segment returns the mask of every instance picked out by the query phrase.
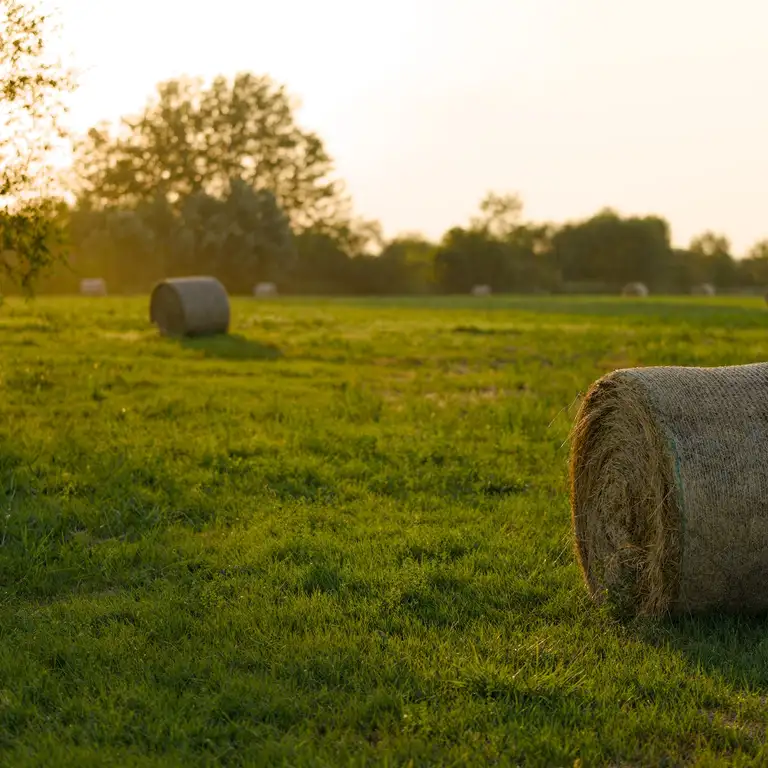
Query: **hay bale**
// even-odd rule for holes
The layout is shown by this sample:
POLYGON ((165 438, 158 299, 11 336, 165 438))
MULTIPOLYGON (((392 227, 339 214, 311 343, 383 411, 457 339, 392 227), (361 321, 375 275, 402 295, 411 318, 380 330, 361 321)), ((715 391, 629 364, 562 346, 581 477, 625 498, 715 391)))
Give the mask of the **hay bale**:
POLYGON ((572 518, 578 558, 591 595, 630 613, 652 615, 715 612, 759 613, 768 609, 768 363, 713 368, 665 367, 635 368, 615 371, 593 383, 580 409, 573 431, 570 469, 572 518))
POLYGON ((692 287, 691 292, 692 295, 701 296, 714 296, 716 293, 716 289, 712 284, 708 283, 702 283, 692 287))
POLYGON ((82 279, 80 283, 80 293, 84 296, 107 296, 107 288, 105 280, 102 278, 91 278, 89 279, 82 279))
POLYGON ((485 297, 491 295, 492 291, 490 285, 475 285, 471 291, 472 296, 479 297, 485 297))
POLYGON ((175 336, 201 336, 227 333, 230 321, 230 309, 228 295, 223 285, 215 277, 201 276, 167 279, 157 284, 152 291, 150 302, 150 321, 157 325, 162 335, 175 336))
POLYGON ((649 295, 649 291, 646 285, 641 282, 631 282, 626 284, 622 290, 622 296, 642 297, 646 297, 649 295))
POLYGON ((275 284, 271 282, 262 282, 255 285, 253 293, 257 297, 268 297, 277 295, 277 288, 275 284))

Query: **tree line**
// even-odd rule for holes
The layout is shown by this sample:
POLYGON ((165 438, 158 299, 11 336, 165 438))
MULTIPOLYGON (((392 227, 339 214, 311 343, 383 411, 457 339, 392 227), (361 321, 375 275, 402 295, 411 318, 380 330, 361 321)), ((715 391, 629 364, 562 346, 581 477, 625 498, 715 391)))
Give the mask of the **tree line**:
MULTIPOLYGON (((5 163, 0 194, 18 201, 0 212, 0 273, 4 274, 3 291, 24 288, 36 280, 40 292, 76 292, 81 278, 103 277, 111 292, 144 292, 164 276, 211 273, 221 280, 232 294, 249 294, 258 282, 273 282, 283 294, 395 294, 466 293, 481 284, 496 292, 618 291, 627 282, 640 281, 657 292, 686 292, 705 282, 720 290, 761 289, 768 284, 768 240, 757 243, 744 259, 735 259, 726 235, 705 231, 684 249, 672 247, 669 224, 659 216, 623 216, 607 208, 583 220, 558 224, 527 221, 519 195, 488 192, 469 222, 452 228, 434 243, 416 232, 384 240, 379 223, 354 217, 352 203, 320 137, 300 126, 295 119, 296 104, 285 87, 266 77, 244 72, 232 78, 218 77, 208 84, 199 79, 179 78, 160 83, 140 115, 123 119, 118 126, 100 123, 74 142, 74 161, 64 180, 71 197, 67 203, 47 193, 18 204, 32 177, 26 173, 32 159, 17 154, 17 163, 5 163)), ((68 76, 42 63, 41 17, 10 1, 11 14, 6 20, 26 44, 0 48, 0 61, 11 74, 0 84, 6 101, 26 120, 47 119, 49 130, 57 125, 56 95, 72 87, 68 76), (27 56, 20 64, 18 50, 27 56)))
POLYGON ((470 292, 476 285, 486 285, 494 292, 618 292, 627 282, 642 281, 654 292, 687 293, 705 282, 722 291, 763 290, 768 287, 768 241, 757 243, 745 259, 733 258, 728 238, 708 231, 693 239, 687 249, 672 248, 668 223, 659 217, 625 217, 606 209, 587 219, 558 226, 524 221, 518 196, 489 193, 480 203, 480 214, 464 226, 451 228, 435 243, 414 232, 384 242, 375 224, 321 221, 319 225, 296 228, 270 191, 256 189, 237 177, 218 195, 200 190, 179 197, 176 205, 160 194, 128 206, 60 205, 56 213, 68 238, 68 261, 53 266, 39 282, 40 293, 75 293, 81 277, 104 277, 110 292, 143 293, 164 276, 207 273, 218 277, 232 294, 250 294, 258 282, 274 282, 281 293, 314 295, 453 294, 470 292))

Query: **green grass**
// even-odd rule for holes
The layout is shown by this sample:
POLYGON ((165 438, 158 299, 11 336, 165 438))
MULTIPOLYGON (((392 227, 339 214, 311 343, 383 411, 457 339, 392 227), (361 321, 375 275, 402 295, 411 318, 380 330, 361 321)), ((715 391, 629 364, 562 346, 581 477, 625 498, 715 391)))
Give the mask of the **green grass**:
POLYGON ((567 493, 568 432, 580 392, 608 369, 641 364, 736 364, 768 359, 768 313, 760 300, 458 299, 234 302, 231 337, 186 343, 161 338, 147 324, 147 299, 7 301, 0 315, 0 765, 154 766, 541 765, 747 765, 768 763, 768 628, 764 619, 709 619, 621 624, 589 601, 573 556, 567 493))

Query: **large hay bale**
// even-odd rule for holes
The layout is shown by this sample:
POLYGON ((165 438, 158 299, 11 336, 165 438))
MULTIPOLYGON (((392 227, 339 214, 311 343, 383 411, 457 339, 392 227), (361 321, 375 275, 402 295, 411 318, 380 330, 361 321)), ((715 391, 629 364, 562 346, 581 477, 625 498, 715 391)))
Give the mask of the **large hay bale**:
POLYGON ((692 295, 701 296, 712 296, 716 295, 716 290, 714 286, 710 283, 702 283, 692 287, 691 292, 692 295))
POLYGON ((570 469, 572 518, 578 556, 589 590, 598 601, 605 600, 629 613, 651 615, 714 612, 762 612, 768 609, 768 363, 713 368, 665 367, 635 368, 615 371, 593 383, 580 409, 573 431, 570 469))
POLYGON ((87 278, 80 281, 80 293, 84 296, 107 296, 107 288, 105 280, 102 278, 87 278))
POLYGON ((646 285, 641 282, 631 282, 626 284, 622 290, 622 296, 645 297, 649 296, 649 291, 646 285))
POLYGON ((474 285, 471 291, 472 296, 479 297, 485 297, 491 295, 492 291, 491 287, 488 285, 474 285))
POLYGON ((162 335, 175 336, 201 336, 227 333, 230 321, 230 309, 228 295, 223 285, 215 277, 199 276, 167 279, 157 284, 152 291, 150 302, 150 321, 157 325, 162 335))
POLYGON ((277 288, 275 284, 271 282, 262 282, 254 285, 254 296, 259 297, 268 297, 277 295, 277 288))

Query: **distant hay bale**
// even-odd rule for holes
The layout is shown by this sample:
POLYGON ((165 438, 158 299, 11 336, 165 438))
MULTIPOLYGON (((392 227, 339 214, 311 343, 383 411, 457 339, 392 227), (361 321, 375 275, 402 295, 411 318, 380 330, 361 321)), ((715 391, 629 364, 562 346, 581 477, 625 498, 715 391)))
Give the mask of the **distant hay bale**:
POLYGON ((254 285, 254 296, 259 297, 268 297, 277 295, 277 288, 275 284, 271 282, 262 282, 254 285))
POLYGON ((713 368, 655 367, 617 370, 593 383, 582 404, 573 429, 570 466, 572 518, 578 558, 589 589, 596 601, 606 601, 627 613, 651 615, 717 612, 759 613, 768 610, 768 363, 713 368))
POLYGON ((476 297, 485 297, 491 295, 492 291, 491 287, 488 285, 474 285, 471 291, 471 294, 476 297))
POLYGON ((632 297, 646 297, 649 295, 649 291, 646 285, 641 282, 631 282, 626 284, 622 290, 622 295, 632 297))
POLYGON ((716 293, 716 289, 712 284, 708 283, 702 283, 692 287, 691 292, 692 295, 701 296, 714 296, 716 293))
POLYGON ((161 333, 168 336, 201 336, 227 333, 230 321, 230 309, 228 295, 223 285, 215 277, 199 276, 167 279, 157 284, 152 291, 150 302, 150 321, 158 326, 161 333))
POLYGON ((102 278, 92 278, 90 279, 83 279, 80 283, 80 293, 84 296, 107 296, 107 288, 105 280, 102 278))

